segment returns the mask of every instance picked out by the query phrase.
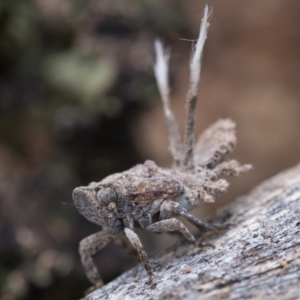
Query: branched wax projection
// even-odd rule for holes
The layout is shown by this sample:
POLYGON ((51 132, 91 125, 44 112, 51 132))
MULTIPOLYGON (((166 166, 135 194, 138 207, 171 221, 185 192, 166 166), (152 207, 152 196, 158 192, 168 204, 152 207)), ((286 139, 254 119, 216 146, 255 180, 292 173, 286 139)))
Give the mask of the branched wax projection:
POLYGON ((200 28, 199 37, 190 62, 190 84, 186 100, 186 117, 185 132, 183 142, 179 133, 177 124, 170 108, 168 77, 168 57, 160 41, 155 41, 156 61, 154 68, 156 78, 162 101, 170 139, 170 150, 174 160, 172 168, 160 168, 152 161, 147 160, 144 164, 140 164, 127 171, 111 175, 99 182, 92 182, 88 186, 76 188, 73 193, 73 198, 76 206, 80 213, 90 221, 102 226, 103 230, 86 238, 81 241, 79 251, 81 256, 81 260, 87 276, 93 285, 90 291, 104 284, 91 256, 102 248, 113 238, 120 234, 125 235, 138 253, 148 275, 147 283, 151 283, 154 277, 153 269, 139 238, 134 231, 135 225, 151 232, 163 232, 178 231, 188 240, 197 246, 201 245, 183 223, 173 216, 182 216, 202 232, 226 229, 229 225, 223 224, 207 224, 189 212, 202 202, 214 202, 215 196, 225 192, 229 186, 227 180, 220 178, 226 175, 237 176, 249 170, 251 165, 240 165, 236 160, 225 160, 227 154, 232 152, 236 143, 235 130, 235 123, 229 119, 219 120, 203 132, 195 143, 194 133, 195 129, 195 114, 201 65, 201 58, 209 24, 208 20, 211 13, 206 5, 200 28))

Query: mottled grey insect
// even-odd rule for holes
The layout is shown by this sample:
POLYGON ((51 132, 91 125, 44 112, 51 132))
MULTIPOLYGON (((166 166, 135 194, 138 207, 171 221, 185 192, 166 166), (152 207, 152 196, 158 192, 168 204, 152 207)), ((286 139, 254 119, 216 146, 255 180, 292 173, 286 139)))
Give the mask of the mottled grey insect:
POLYGON ((225 175, 237 176, 250 169, 251 165, 241 165, 235 160, 225 160, 227 154, 232 152, 236 143, 235 130, 235 123, 228 119, 219 120, 203 132, 194 144, 195 111, 197 99, 197 88, 200 71, 200 59, 206 35, 209 13, 206 6, 200 30, 199 38, 191 60, 191 67, 190 87, 187 95, 185 135, 182 143, 175 120, 169 106, 168 67, 166 56, 160 41, 155 43, 157 59, 155 66, 155 73, 162 100, 170 137, 170 148, 174 161, 172 168, 160 168, 152 161, 148 160, 124 172, 111 175, 99 182, 92 182, 88 186, 76 188, 73 192, 74 203, 81 214, 90 221, 101 226, 103 230, 86 238, 81 241, 79 250, 83 266, 87 276, 95 288, 104 285, 91 256, 102 248, 113 238, 119 234, 125 235, 132 245, 136 249, 149 277, 148 283, 152 281, 154 277, 153 271, 147 255, 134 229, 138 226, 151 232, 163 232, 178 231, 188 240, 196 245, 200 245, 193 235, 180 220, 174 217, 180 215, 184 217, 202 232, 213 231, 226 228, 226 225, 210 224, 202 221, 189 212, 202 202, 213 202, 216 195, 224 193, 229 185, 225 179, 220 179, 225 175))

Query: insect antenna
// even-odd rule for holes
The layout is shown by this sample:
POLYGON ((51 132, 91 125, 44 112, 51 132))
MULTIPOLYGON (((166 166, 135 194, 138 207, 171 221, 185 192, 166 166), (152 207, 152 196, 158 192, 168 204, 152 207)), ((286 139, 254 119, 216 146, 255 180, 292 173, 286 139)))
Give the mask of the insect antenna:
POLYGON ((61 201, 61 203, 62 205, 71 206, 75 207, 74 203, 69 202, 65 202, 61 201))

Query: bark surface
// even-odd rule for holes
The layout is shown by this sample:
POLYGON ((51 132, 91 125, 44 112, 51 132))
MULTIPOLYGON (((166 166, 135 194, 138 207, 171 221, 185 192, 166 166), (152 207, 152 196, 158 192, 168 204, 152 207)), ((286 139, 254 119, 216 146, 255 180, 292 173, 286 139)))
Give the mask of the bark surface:
POLYGON ((248 195, 240 198, 225 209, 215 217, 214 222, 229 222, 235 225, 226 231, 205 238, 206 241, 213 244, 215 248, 206 247, 198 248, 184 241, 150 259, 154 268, 155 278, 150 285, 146 284, 148 278, 141 264, 130 270, 108 284, 85 297, 85 300, 106 300, 181 299, 300 299, 300 164, 289 170, 285 171, 261 184, 248 195))

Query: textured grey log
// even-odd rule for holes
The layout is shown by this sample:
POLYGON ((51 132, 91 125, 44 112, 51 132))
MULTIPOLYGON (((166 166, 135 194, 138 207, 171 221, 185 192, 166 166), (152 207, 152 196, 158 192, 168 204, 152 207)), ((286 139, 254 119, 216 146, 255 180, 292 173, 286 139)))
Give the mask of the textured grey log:
POLYGON ((148 278, 141 264, 123 274, 112 282, 86 296, 85 300, 107 300, 173 299, 300 299, 300 164, 289 170, 285 171, 261 184, 248 195, 240 198, 215 217, 214 221, 235 223, 228 231, 205 237, 206 241, 214 245, 215 249, 208 247, 198 248, 184 241, 152 258, 150 263, 154 266, 155 280, 149 285, 145 283, 148 278))

